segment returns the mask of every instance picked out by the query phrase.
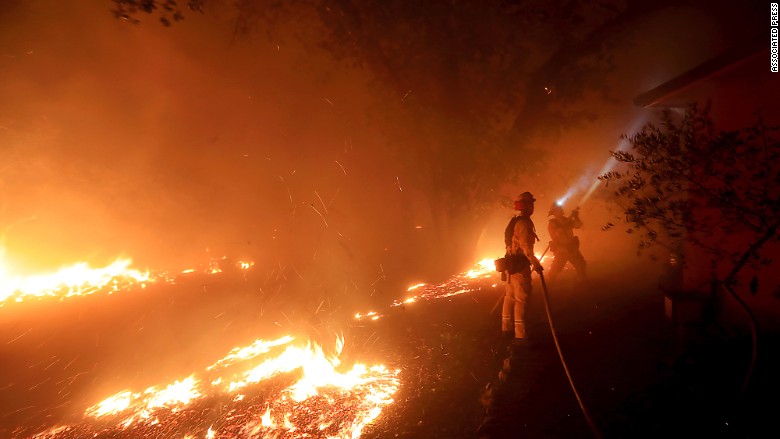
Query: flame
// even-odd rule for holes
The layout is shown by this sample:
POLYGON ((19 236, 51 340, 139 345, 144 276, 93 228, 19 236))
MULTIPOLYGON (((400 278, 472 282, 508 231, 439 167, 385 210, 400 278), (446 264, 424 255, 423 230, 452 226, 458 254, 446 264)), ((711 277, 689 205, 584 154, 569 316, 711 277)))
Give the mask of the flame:
POLYGON ((204 400, 230 397, 234 408, 197 435, 190 431, 182 431, 178 437, 267 437, 302 438, 306 437, 359 438, 363 429, 379 416, 383 408, 393 402, 392 396, 399 387, 398 370, 390 371, 384 365, 368 366, 358 363, 345 372, 339 371, 339 357, 344 346, 344 338, 338 337, 333 355, 326 355, 321 346, 309 340, 303 345, 293 343, 296 339, 290 335, 269 341, 259 339, 247 346, 236 348, 207 368, 200 378, 195 374, 164 387, 154 386, 141 392, 121 391, 88 408, 85 412, 85 424, 78 426, 59 426, 39 434, 36 438, 82 437, 107 434, 114 430, 137 437, 170 436, 172 427, 191 425, 178 419, 190 416, 200 407, 210 407, 204 400), (254 391, 249 385, 259 385, 268 380, 287 375, 299 370, 299 378, 280 391, 273 393, 254 391), (283 349, 282 353, 273 356, 274 350, 283 349), (250 363, 260 361, 252 368, 250 363))
POLYGON ((489 258, 480 260, 476 263, 476 267, 466 272, 465 276, 469 278, 474 279, 486 276, 492 274, 495 270, 494 260, 489 258))
POLYGON ((238 361, 244 361, 269 352, 274 347, 284 345, 294 341, 294 337, 288 335, 278 339, 270 341, 259 339, 254 342, 250 345, 245 347, 235 348, 226 356, 216 362, 207 368, 208 371, 216 368, 219 366, 229 365, 238 361))
MULTIPOLYGON (((207 437, 359 438, 364 428, 379 417, 384 407, 393 403, 392 397, 400 385, 399 370, 391 371, 382 365, 370 366, 358 363, 343 369, 339 358, 344 346, 344 338, 337 338, 333 355, 327 355, 321 346, 310 341, 300 345, 293 336, 287 335, 271 341, 259 339, 246 346, 236 348, 200 372, 165 385, 151 386, 142 391, 121 390, 84 410, 84 420, 80 424, 55 426, 34 436, 38 438, 78 438, 117 434, 126 437, 167 437, 172 434, 184 438, 207 437), (206 411, 210 420, 215 418, 211 411, 215 400, 234 408, 222 412, 211 425, 204 425, 197 414, 206 411)), ((166 273, 155 275, 131 268, 131 259, 118 259, 108 266, 95 268, 82 261, 52 273, 25 277, 8 275, 0 258, 0 306, 12 301, 19 302, 29 298, 82 296, 102 291, 112 292, 160 280, 174 282, 166 273)), ((222 271, 218 261, 213 260, 205 267, 182 270, 182 274, 197 272, 216 274, 222 271)), ((250 261, 238 261, 236 268, 245 271, 255 265, 250 261)), ((376 321, 381 315, 371 311, 365 316, 376 321)))
POLYGON ((371 311, 365 314, 357 313, 355 315, 355 319, 357 320, 361 320, 365 318, 368 318, 372 320, 376 320, 380 318, 381 316, 375 311, 371 311))
POLYGON ((271 411, 270 406, 269 406, 266 411, 261 417, 262 426, 268 428, 275 428, 276 426, 271 415, 271 411))
POLYGON ((119 259, 104 267, 94 268, 84 261, 62 268, 54 273, 28 276, 10 276, 0 264, 0 306, 10 302, 19 302, 32 298, 55 297, 65 298, 67 297, 89 295, 107 288, 111 291, 117 291, 134 284, 151 281, 149 273, 130 268, 132 261, 128 259, 119 259))
POLYGON ((191 376, 181 381, 177 381, 161 390, 151 386, 141 393, 133 393, 127 390, 118 393, 87 409, 84 415, 95 418, 118 414, 131 409, 132 414, 124 419, 121 424, 126 428, 138 420, 149 418, 154 411, 164 408, 170 408, 175 412, 180 406, 185 406, 191 401, 202 396, 196 388, 197 381, 191 376))
MULTIPOLYGON (((0 307, 12 302, 21 302, 31 299, 56 298, 63 299, 76 296, 85 296, 100 292, 112 293, 138 286, 145 288, 148 284, 161 281, 171 283, 175 281, 167 273, 151 274, 148 270, 142 271, 131 267, 132 260, 128 258, 118 258, 112 263, 104 267, 92 267, 88 262, 78 262, 51 273, 26 276, 12 275, 8 273, 4 260, 5 250, 0 245, 0 307)), ((218 274, 222 272, 218 260, 212 260, 206 267, 199 270, 192 268, 181 270, 180 274, 188 274, 200 271, 207 274, 218 274)), ((255 266, 253 261, 238 261, 237 267, 244 272, 255 266)))
POLYGON ((218 262, 219 261, 213 260, 209 265, 209 269, 208 267, 207 273, 212 274, 217 274, 222 272, 222 270, 218 262))
POLYGON ((134 397, 130 391, 124 391, 116 394, 89 408, 85 413, 89 416, 97 417, 119 413, 129 408, 134 397))
MULTIPOLYGON (((455 276, 451 279, 443 283, 436 285, 431 285, 424 283, 418 283, 407 288, 407 292, 420 292, 402 300, 395 300, 390 307, 398 307, 417 302, 421 300, 427 300, 447 298, 481 289, 479 285, 473 281, 486 279, 497 276, 496 275, 494 258, 485 258, 475 262, 472 268, 455 276)), ((356 320, 370 319, 375 321, 384 316, 376 311, 372 311, 367 313, 356 313, 354 316, 356 320)))
MULTIPOLYGON (((436 285, 431 285, 424 283, 418 283, 407 288, 407 292, 420 290, 419 294, 400 300, 394 300, 390 307, 398 307, 424 300, 443 299, 480 290, 484 280, 489 279, 497 279, 497 273, 495 269, 495 260, 491 258, 486 258, 476 261, 472 268, 455 276, 446 282, 436 285)), ((384 315, 378 312, 372 311, 367 313, 358 312, 353 316, 357 321, 366 319, 377 320, 384 315)), ((537 253, 536 257, 541 263, 548 259, 555 259, 550 253, 543 255, 537 253)), ((495 288, 498 284, 494 282, 490 287, 495 288)))
POLYGON ((195 387, 196 380, 191 376, 182 381, 178 381, 170 385, 161 391, 157 391, 153 386, 144 392, 151 395, 146 406, 150 410, 162 407, 177 405, 181 404, 185 405, 194 399, 201 396, 195 387))

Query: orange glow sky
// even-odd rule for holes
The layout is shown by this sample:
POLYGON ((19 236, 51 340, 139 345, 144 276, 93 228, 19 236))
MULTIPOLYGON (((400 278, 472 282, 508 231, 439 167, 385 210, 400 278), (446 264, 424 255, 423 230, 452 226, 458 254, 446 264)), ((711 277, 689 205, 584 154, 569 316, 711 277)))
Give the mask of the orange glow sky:
MULTIPOLYGON (((109 14, 110 1, 78 1, 63 10, 57 2, 11 2, 0 8, 0 131, 3 210, 0 222, 6 229, 7 260, 19 271, 59 266, 79 259, 103 264, 123 254, 147 267, 158 268, 225 255, 256 258, 259 266, 293 265, 303 278, 333 271, 335 280, 369 285, 384 272, 405 282, 420 277, 425 268, 408 258, 422 243, 414 227, 427 219, 413 188, 398 180, 400 166, 371 115, 378 111, 395 111, 396 106, 382 102, 369 75, 333 62, 327 55, 292 41, 261 37, 234 39, 230 14, 215 9, 205 15, 193 14, 168 29, 150 18, 136 26, 116 20, 109 14)), ((581 197, 618 143, 618 135, 636 127, 648 114, 631 103, 633 97, 714 55, 725 43, 720 21, 684 7, 673 7, 649 17, 621 35, 622 54, 617 58, 609 100, 595 95, 589 102, 599 115, 593 122, 536 142, 551 154, 536 173, 522 176, 508 192, 531 190, 538 198, 536 220, 544 244, 546 208, 573 187, 581 188, 571 199, 581 197), (659 32, 684 26, 696 32, 659 32)), ((581 210, 588 229, 581 232, 585 256, 599 261, 633 249, 634 244, 617 233, 605 238, 599 227, 614 214, 614 209, 594 195, 581 210)), ((475 245, 475 259, 501 252, 500 236, 511 211, 499 205, 485 220, 481 239, 475 245)))

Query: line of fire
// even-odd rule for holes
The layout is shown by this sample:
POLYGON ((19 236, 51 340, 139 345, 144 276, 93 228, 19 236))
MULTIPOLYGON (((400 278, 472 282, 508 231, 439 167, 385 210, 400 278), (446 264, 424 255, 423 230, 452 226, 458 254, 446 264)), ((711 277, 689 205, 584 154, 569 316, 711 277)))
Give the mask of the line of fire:
MULTIPOLYGON (((399 370, 391 370, 383 365, 354 364, 343 370, 339 357, 344 346, 344 337, 335 338, 330 356, 318 343, 286 335, 274 340, 257 339, 247 346, 237 347, 201 371, 176 381, 136 391, 123 390, 87 408, 84 413, 84 420, 74 425, 59 425, 33 436, 44 438, 83 437, 108 434, 112 431, 131 437, 148 437, 162 434, 186 437, 313 437, 359 437, 364 427, 380 415, 385 406, 393 403, 393 395, 400 385, 399 370), (235 406, 206 425, 203 419, 206 402, 220 400, 235 406), (274 392, 258 392, 257 388, 274 388, 274 392)), ((130 260, 120 260, 106 267, 92 269, 84 262, 50 274, 40 274, 26 278, 9 278, 6 284, 14 287, 4 294, 4 307, 10 307, 25 300, 73 301, 91 294, 133 294, 135 290, 155 289, 157 283, 170 284, 187 281, 186 276, 198 273, 204 276, 221 276, 225 258, 211 262, 200 269, 185 268, 176 276, 166 273, 153 275, 129 267, 130 260)), ((471 269, 440 285, 417 284, 407 289, 413 296, 392 303, 391 307, 423 300, 441 299, 482 289, 479 280, 495 279, 493 260, 483 260, 471 269)), ((253 265, 252 261, 237 261, 232 268, 246 276, 253 265)), ((355 319, 378 319, 382 315, 372 311, 355 314, 355 319)))
POLYGON ((772 69, 777 5, 757 0, 606 0, 598 2, 511 0, 420 2, 404 0, 368 1, 83 0, 74 2, 7 0, 0 2, 0 439, 118 439, 651 438, 664 437, 771 438, 778 436, 780 333, 780 78, 772 69))

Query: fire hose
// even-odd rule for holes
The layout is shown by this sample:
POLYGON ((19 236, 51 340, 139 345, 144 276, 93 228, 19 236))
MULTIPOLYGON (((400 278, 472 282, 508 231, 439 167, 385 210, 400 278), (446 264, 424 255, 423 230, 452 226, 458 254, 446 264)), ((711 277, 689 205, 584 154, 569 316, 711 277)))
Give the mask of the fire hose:
MULTIPOLYGON (((547 286, 542 271, 538 271, 543 291, 543 299, 547 318, 553 340, 561 363, 569 383, 585 419, 593 435, 596 439, 600 439, 601 436, 594 422, 590 416, 577 390, 561 349, 554 326, 552 317, 551 308, 549 302, 547 286)), ((490 313, 491 315, 503 300, 506 294, 499 296, 499 301, 495 304, 490 313)), ((549 244, 542 255, 541 260, 550 248, 549 244)), ((505 272, 507 276, 507 282, 509 282, 509 273, 505 272)))
POLYGON ((561 349, 553 323, 552 315, 549 303, 547 288, 543 273, 540 270, 538 273, 541 281, 543 292, 543 296, 546 314, 554 343, 560 360, 572 390, 587 423, 594 437, 600 439, 601 436, 594 422, 590 416, 577 390, 566 362, 561 349))

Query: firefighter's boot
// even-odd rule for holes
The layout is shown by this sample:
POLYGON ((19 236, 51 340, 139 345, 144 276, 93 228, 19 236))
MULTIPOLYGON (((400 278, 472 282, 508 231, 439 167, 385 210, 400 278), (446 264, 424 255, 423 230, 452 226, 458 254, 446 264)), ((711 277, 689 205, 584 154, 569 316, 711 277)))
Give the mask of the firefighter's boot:
POLYGON ((525 339, 526 337, 526 331, 525 322, 522 320, 515 320, 514 325, 515 339, 525 339))
POLYGON ((502 319, 502 332, 507 333, 511 333, 513 329, 512 325, 512 321, 510 316, 503 316, 502 319))

